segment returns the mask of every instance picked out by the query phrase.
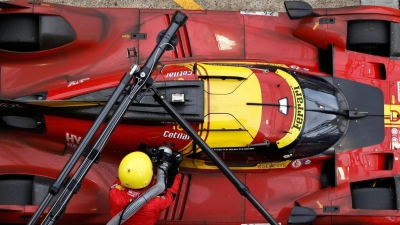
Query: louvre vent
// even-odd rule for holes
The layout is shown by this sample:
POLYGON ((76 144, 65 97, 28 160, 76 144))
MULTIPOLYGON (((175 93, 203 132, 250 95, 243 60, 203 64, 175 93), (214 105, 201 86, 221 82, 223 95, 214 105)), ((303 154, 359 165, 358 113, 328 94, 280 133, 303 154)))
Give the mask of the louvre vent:
POLYGON ((182 174, 181 184, 179 190, 178 194, 175 199, 167 209, 162 211, 160 215, 159 220, 181 220, 183 215, 187 197, 188 192, 190 184, 190 175, 188 174, 182 174))
MULTIPOLYGON (((190 44, 189 37, 186 24, 179 29, 177 33, 178 39, 178 43, 176 47, 172 52, 174 58, 181 58, 192 57, 192 54, 190 44)), ((167 14, 166 13, 165 18, 166 22, 168 26, 170 25, 171 17, 171 15, 167 14)))

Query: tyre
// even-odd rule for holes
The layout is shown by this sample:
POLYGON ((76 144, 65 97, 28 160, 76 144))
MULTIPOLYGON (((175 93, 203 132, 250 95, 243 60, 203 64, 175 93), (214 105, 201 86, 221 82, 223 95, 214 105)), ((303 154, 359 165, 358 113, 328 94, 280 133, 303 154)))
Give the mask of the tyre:
POLYGON ((26 176, 21 176, 15 175, 17 176, 4 176, 0 178, 0 205, 32 205, 32 177, 26 176))
POLYGON ((389 56, 390 48, 390 22, 381 20, 359 20, 355 21, 348 21, 347 38, 347 49, 350 50, 363 53, 382 56, 389 56))
POLYGON ((0 16, 0 49, 11 51, 24 52, 36 51, 39 50, 38 32, 39 26, 38 19, 38 15, 24 14, 4 14, 0 16))
POLYGON ((364 209, 385 210, 391 210, 396 209, 396 200, 394 190, 389 188, 360 188, 352 190, 352 209, 364 209))

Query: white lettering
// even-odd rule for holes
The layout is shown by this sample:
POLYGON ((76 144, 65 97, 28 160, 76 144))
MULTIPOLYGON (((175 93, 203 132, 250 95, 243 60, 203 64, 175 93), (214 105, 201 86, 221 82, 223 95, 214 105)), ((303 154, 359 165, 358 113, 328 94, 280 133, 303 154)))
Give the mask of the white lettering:
POLYGON ((66 133, 66 142, 71 143, 73 143, 73 137, 70 135, 72 134, 66 133))
POLYGON ((176 72, 170 72, 166 74, 166 77, 178 77, 185 76, 189 76, 193 74, 193 71, 178 71, 176 72))
POLYGON ((185 140, 189 140, 190 138, 191 137, 186 134, 177 132, 172 132, 166 131, 163 133, 163 137, 175 139, 185 140))
POLYGON ((71 87, 71 86, 79 84, 84 82, 85 81, 89 80, 91 78, 82 78, 82 79, 75 81, 73 81, 69 82, 67 87, 71 87))
POLYGON ((16 103, 15 104, 11 103, 0 103, 0 107, 5 108, 23 108, 23 107, 16 103))
POLYGON ((73 134, 67 133, 66 134, 66 142, 69 143, 77 145, 79 145, 80 141, 81 141, 82 137, 79 137, 73 134))
POLYGON ((75 149, 79 146, 78 145, 71 143, 67 143, 67 145, 66 143, 67 147, 74 149, 75 149))
POLYGON ((83 138, 79 137, 78 137, 74 135, 72 136, 75 142, 75 143, 79 144, 81 139, 83 138))

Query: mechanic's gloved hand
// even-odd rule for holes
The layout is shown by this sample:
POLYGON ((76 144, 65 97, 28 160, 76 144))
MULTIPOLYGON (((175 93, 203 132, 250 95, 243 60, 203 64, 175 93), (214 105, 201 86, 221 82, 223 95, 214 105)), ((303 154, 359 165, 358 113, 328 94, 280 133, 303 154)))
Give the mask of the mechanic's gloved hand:
POLYGON ((179 171, 179 166, 182 161, 183 158, 182 157, 179 153, 173 153, 173 160, 171 160, 171 164, 168 170, 167 183, 167 188, 173 187, 172 186, 174 182, 175 178, 179 171))

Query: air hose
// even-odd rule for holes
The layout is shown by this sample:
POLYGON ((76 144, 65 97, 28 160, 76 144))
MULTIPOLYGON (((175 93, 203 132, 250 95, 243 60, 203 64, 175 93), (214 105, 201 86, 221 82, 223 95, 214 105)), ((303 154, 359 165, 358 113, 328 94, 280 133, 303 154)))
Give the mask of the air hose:
POLYGON ((165 190, 166 186, 165 182, 166 178, 166 171, 168 171, 169 166, 168 162, 164 162, 158 166, 157 173, 157 183, 139 196, 138 198, 129 204, 125 210, 123 210, 113 217, 107 224, 108 225, 117 225, 121 224, 127 220, 149 201, 156 196, 160 194, 165 190), (122 218, 121 216, 122 213, 122 218))

